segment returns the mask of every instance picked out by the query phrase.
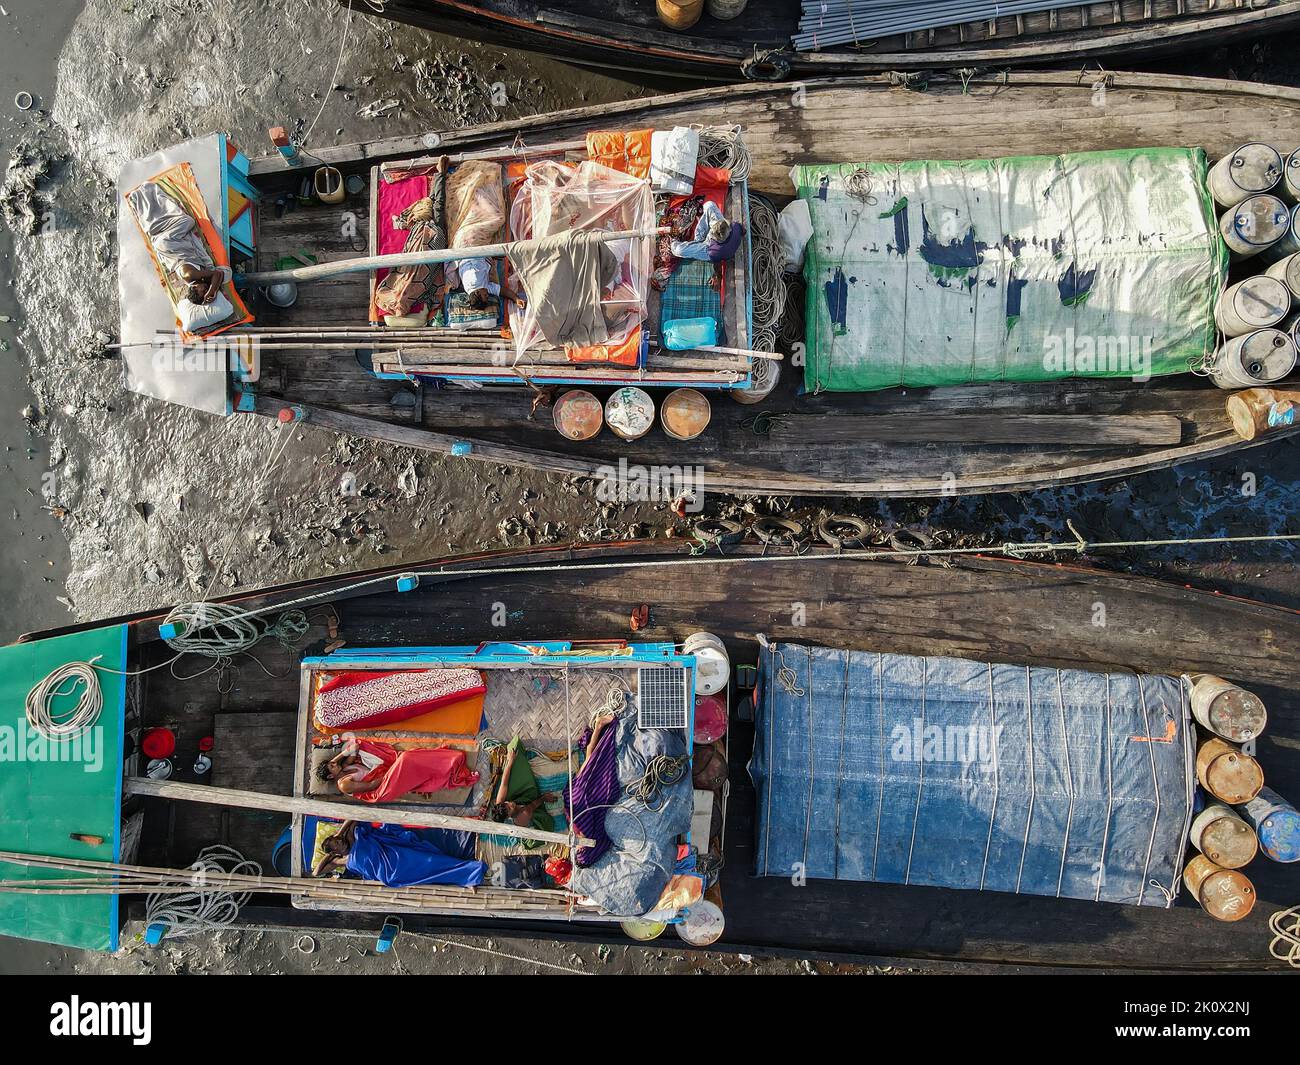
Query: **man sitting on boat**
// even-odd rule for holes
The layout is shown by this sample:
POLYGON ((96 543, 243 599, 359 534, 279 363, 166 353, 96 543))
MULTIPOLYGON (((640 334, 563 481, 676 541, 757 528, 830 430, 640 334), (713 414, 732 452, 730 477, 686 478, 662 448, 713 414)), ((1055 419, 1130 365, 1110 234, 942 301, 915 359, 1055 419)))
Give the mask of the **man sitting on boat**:
POLYGON ((478 779, 478 773, 469 770, 464 751, 456 748, 414 748, 398 750, 390 744, 349 736, 338 754, 320 765, 317 771, 320 780, 333 780, 341 793, 369 803, 392 802, 410 793, 429 793, 472 786, 478 779))

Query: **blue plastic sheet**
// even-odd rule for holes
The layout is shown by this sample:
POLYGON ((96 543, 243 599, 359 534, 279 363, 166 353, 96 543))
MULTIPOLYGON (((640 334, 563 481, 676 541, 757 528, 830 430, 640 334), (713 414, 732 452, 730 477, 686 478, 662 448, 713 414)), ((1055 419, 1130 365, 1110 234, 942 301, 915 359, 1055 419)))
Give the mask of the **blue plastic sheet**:
POLYGON ((761 652, 755 743, 749 770, 757 792, 756 872, 760 875, 882 882, 997 891, 1157 906, 1173 905, 1192 810, 1193 736, 1185 688, 1176 677, 1067 670, 773 644, 761 652))

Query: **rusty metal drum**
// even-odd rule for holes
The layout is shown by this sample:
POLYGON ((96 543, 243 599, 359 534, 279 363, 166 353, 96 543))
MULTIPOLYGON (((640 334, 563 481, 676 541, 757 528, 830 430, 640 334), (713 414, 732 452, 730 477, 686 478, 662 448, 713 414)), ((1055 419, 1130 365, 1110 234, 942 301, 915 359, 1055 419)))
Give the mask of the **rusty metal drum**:
POLYGON ((1195 763, 1197 779, 1203 788, 1220 801, 1234 806, 1248 802, 1258 795, 1264 784, 1263 772, 1257 761, 1234 746, 1217 737, 1210 737, 1204 741, 1198 749, 1195 763))
POLYGON ((607 400, 605 408, 605 421, 616 434, 625 440, 631 441, 643 437, 653 425, 655 420, 655 410, 653 401, 647 392, 634 386, 627 386, 617 389, 607 400))
POLYGON ((675 440, 687 441, 696 438, 707 428, 711 418, 711 406, 708 399, 699 391, 689 388, 682 388, 672 391, 663 401, 660 408, 660 420, 666 434, 675 440))
POLYGON ((1233 743, 1245 743, 1261 735, 1267 723, 1267 713, 1263 702, 1254 694, 1219 677, 1207 674, 1194 677, 1190 696, 1191 710, 1197 722, 1204 728, 1218 736, 1233 743))
POLYGON ((1189 835, 1191 844, 1216 864, 1226 869, 1244 868, 1258 853, 1258 841, 1254 829, 1228 807, 1220 803, 1211 803, 1193 819, 1189 835))
POLYGON ((1256 896, 1253 884, 1243 873, 1218 866, 1203 855, 1196 855, 1184 870, 1183 881, 1188 890, 1206 912, 1217 920, 1228 922, 1238 921, 1246 917, 1254 907, 1256 896))
POLYGON ((1241 814, 1257 833, 1260 847, 1266 856, 1275 861, 1289 863, 1300 861, 1300 811, 1271 789, 1264 787, 1255 797, 1240 808, 1241 814))
POLYGON ((1245 144, 1221 159, 1209 170, 1208 187, 1217 204, 1224 208, 1233 208, 1251 195, 1272 192, 1282 180, 1284 168, 1282 155, 1270 145, 1256 142, 1245 144))
POLYGON ((603 423, 603 406, 598 398, 586 390, 576 389, 567 392, 560 396, 553 407, 553 422, 560 434, 572 441, 583 441, 592 439, 598 435, 603 423))

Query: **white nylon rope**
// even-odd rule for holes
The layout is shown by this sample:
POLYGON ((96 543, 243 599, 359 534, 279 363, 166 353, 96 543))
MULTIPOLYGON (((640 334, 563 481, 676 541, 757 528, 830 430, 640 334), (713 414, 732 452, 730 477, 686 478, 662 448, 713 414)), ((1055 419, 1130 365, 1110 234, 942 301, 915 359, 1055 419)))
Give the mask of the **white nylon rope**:
MULTIPOLYGON (((1153 815, 1151 834, 1142 874, 1144 881, 1139 894, 1138 905, 1142 904, 1148 883, 1155 882, 1146 880, 1151 861, 1162 804, 1153 744, 1147 743, 1155 793, 1155 807, 1153 815)), ((1138 673, 1137 680, 1145 733, 1148 737, 1152 736, 1145 689, 1142 681, 1142 675, 1138 673)), ((1159 888, 1165 895, 1168 905, 1172 905, 1174 891, 1159 888)))
POLYGON ((251 892, 236 893, 224 888, 205 885, 205 873, 221 873, 260 876, 263 868, 230 847, 214 846, 202 850, 190 868, 195 872, 193 892, 175 894, 153 893, 146 898, 145 927, 158 923, 166 926, 166 935, 177 938, 228 928, 234 924, 241 908, 251 899, 251 892))
POLYGON ((1063 879, 1068 853, 1068 845, 1075 803, 1075 795, 1069 751, 1069 735, 1064 707, 1062 670, 1058 669, 1058 705, 1062 729, 1062 743, 1067 775, 1068 798, 1067 819, 1061 853, 1061 860, 1056 897, 1060 897, 1063 884, 1063 879))
POLYGON ((994 776, 990 814, 990 822, 981 874, 980 890, 984 890, 986 879, 988 861, 993 833, 996 822, 997 804, 999 793, 999 773, 996 716, 996 703, 993 670, 991 661, 987 666, 990 709, 990 735, 993 743, 994 757, 994 776))
POLYGON ((1097 874, 1096 891, 1093 901, 1099 901, 1102 888, 1104 884, 1104 873, 1110 826, 1113 810, 1113 772, 1111 745, 1111 719, 1112 709, 1111 686, 1111 675, 1108 671, 1105 675, 1106 695, 1106 727, 1104 752, 1105 753, 1107 780, 1107 815, 1104 827, 1097 874))
POLYGON ((1025 666, 1026 689, 1026 707, 1028 719, 1028 755, 1029 781, 1029 801, 1022 852, 1017 878, 1015 893, 1019 894, 1023 876, 1023 872, 1032 825, 1033 812, 1036 800, 1035 743, 1033 719, 1032 667, 1025 666))
POLYGON ((1276 912, 1269 918, 1269 928, 1274 934, 1269 950, 1273 958, 1287 962, 1291 967, 1300 969, 1300 905, 1276 912))
POLYGON ((88 662, 72 662, 54 670, 32 688, 27 695, 25 707, 27 723, 49 741, 59 743, 71 742, 89 731, 99 719, 103 706, 102 690, 94 670, 100 655, 88 662), (78 684, 83 686, 76 705, 72 709, 56 712, 53 708, 54 699, 69 697, 76 689, 78 684))

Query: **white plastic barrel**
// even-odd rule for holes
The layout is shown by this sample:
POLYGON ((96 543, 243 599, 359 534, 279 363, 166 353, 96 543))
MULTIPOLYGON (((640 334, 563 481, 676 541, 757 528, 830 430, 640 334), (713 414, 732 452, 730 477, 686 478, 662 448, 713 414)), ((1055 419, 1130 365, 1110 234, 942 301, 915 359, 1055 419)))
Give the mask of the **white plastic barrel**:
POLYGON ((1257 255, 1276 244, 1287 234, 1291 224, 1291 215, 1286 205, 1276 196, 1263 194, 1249 197, 1223 214, 1220 220, 1220 231, 1234 261, 1240 261, 1257 255))
POLYGON ((1234 337, 1280 324, 1292 310, 1292 296, 1284 281, 1267 275, 1260 275, 1248 278, 1226 289, 1222 294, 1216 306, 1216 321, 1221 331, 1228 337, 1234 337))
POLYGON ((1208 185, 1213 198, 1221 207, 1232 208, 1252 195, 1271 192, 1278 186, 1282 178, 1284 165, 1280 153, 1270 145, 1259 143, 1247 143, 1218 161, 1209 172, 1208 185))
POLYGON ((751 383, 747 388, 732 390, 731 395, 737 402, 747 405, 757 404, 768 398, 778 385, 780 378, 780 363, 774 360, 753 359, 751 369, 751 383))
POLYGON ((1287 333, 1271 327, 1228 340, 1216 351, 1210 374, 1216 385, 1225 390, 1258 387, 1282 380, 1294 370, 1297 356, 1296 345, 1287 333))
POLYGON ((1266 271, 1266 275, 1283 282, 1287 287, 1295 301, 1300 305, 1300 254, 1292 254, 1270 265, 1266 271))

